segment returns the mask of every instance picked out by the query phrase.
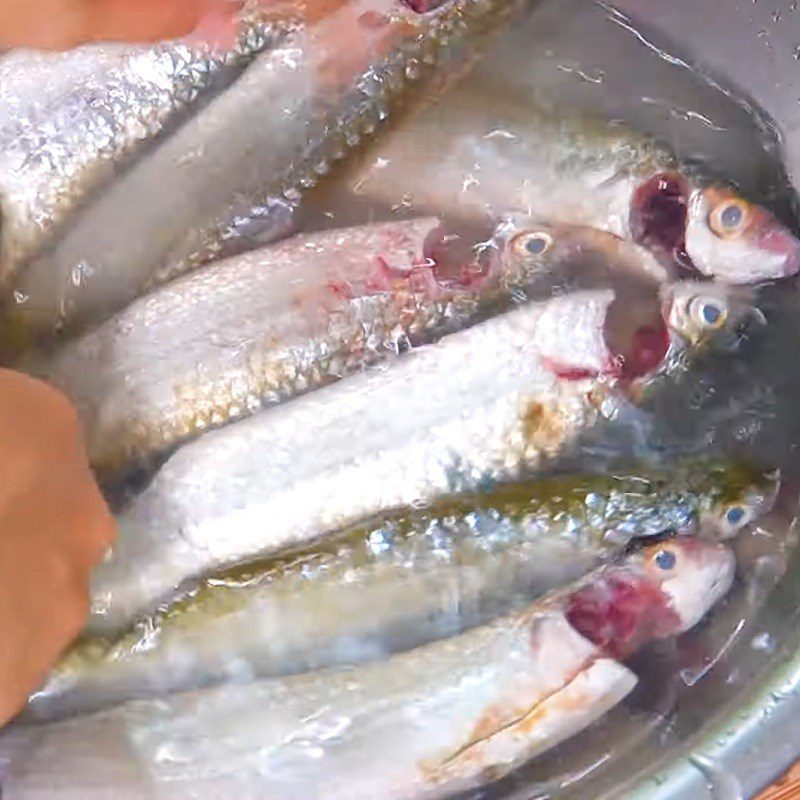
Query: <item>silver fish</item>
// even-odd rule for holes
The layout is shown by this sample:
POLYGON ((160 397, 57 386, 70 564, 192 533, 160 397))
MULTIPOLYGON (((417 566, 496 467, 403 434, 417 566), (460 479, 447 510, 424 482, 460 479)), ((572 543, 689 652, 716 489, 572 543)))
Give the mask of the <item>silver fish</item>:
MULTIPOLYGON (((161 453, 199 433, 333 381, 408 348, 430 342, 519 303, 578 288, 615 288, 618 292, 656 294, 667 276, 647 251, 612 235, 576 225, 512 227, 506 226, 488 241, 451 234, 433 217, 300 235, 272 246, 203 268, 147 295, 98 328, 64 346, 44 364, 29 360, 25 368, 54 383, 75 402, 85 429, 91 463, 104 475, 161 453)), ((703 319, 678 315, 684 303, 674 298, 667 313, 674 333, 695 344, 703 331, 703 319)), ((718 328, 744 313, 719 297, 716 302, 717 315, 705 328, 718 328)))
POLYGON ((645 136, 604 120, 566 114, 561 108, 538 107, 526 91, 517 89, 508 75, 494 74, 490 58, 466 79, 419 114, 410 116, 363 155, 357 164, 316 201, 321 208, 338 208, 359 199, 413 208, 415 213, 502 218, 508 214, 528 214, 537 219, 593 226, 633 240, 651 249, 669 269, 693 269, 727 283, 748 283, 794 275, 800 268, 800 241, 766 209, 752 205, 729 188, 705 180, 684 168, 668 150, 645 136))
POLYGON ((517 613, 448 640, 438 641, 374 664, 311 673, 128 703, 107 711, 57 723, 9 730, 0 740, 6 768, 4 795, 9 800, 59 796, 85 797, 103 791, 130 798, 262 798, 338 800, 440 798, 495 780, 581 731, 621 701, 637 685, 636 675, 621 662, 645 643, 678 634, 696 625, 731 586, 736 562, 728 546, 681 538, 637 552, 566 590, 540 600, 517 613))
MULTIPOLYGON (((443 52, 459 43, 465 47, 506 18, 514 0, 450 0, 440 9, 419 16, 398 0, 354 0, 336 6, 330 14, 286 33, 275 45, 259 55, 228 90, 220 94, 98 192, 46 250, 6 261, 6 286, 18 301, 8 308, 10 335, 51 333, 55 326, 98 322, 132 299, 159 275, 162 280, 215 255, 220 239, 239 215, 270 198, 289 203, 386 117, 394 99, 413 76, 449 71, 450 65, 443 52)), ((17 186, 26 187, 31 146, 20 140, 19 161, 5 170, 17 186)), ((62 157, 54 158, 48 135, 41 140, 47 174, 62 172, 62 157)), ((73 207, 73 182, 66 181, 63 203, 73 207)), ((30 230, 30 215, 22 204, 20 211, 22 229, 30 230)), ((5 246, 16 249, 20 234, 4 234, 5 246)), ((87 171, 97 167, 97 154, 86 155, 87 171)), ((48 181, 36 195, 46 195, 52 185, 48 181)), ((65 135, 76 137, 74 122, 65 135)), ((76 113, 79 130, 84 117, 76 113)))
MULTIPOLYGON (((293 547, 388 509, 430 501, 440 494, 518 475, 523 469, 533 469, 561 451, 585 425, 596 419, 608 380, 619 374, 620 356, 609 349, 606 339, 607 316, 616 296, 610 289, 580 292, 524 306, 409 354, 389 368, 369 370, 208 434, 178 450, 158 472, 149 486, 118 516, 121 533, 110 558, 93 575, 93 609, 90 625, 94 630, 119 628, 191 576, 293 547)), ((645 331, 666 330, 656 303, 655 315, 642 322, 645 331)), ((623 401, 608 397, 608 411, 623 401)))
POLYGON ((621 551, 629 540, 674 531, 731 536, 769 511, 776 492, 774 479, 746 466, 730 463, 688 462, 666 472, 636 469, 634 473, 555 477, 502 486, 491 492, 444 497, 427 509, 392 513, 329 538, 321 546, 210 575, 191 587, 180 600, 139 621, 134 629, 119 639, 86 638, 74 646, 28 703, 24 718, 46 719, 94 710, 133 698, 192 689, 233 678, 286 674, 339 664, 369 660, 473 627, 574 580, 621 551))
MULTIPOLYGON (((50 249, 78 208, 119 172, 122 163, 141 152, 197 108, 204 99, 231 83, 259 52, 275 44, 292 27, 263 20, 253 7, 242 13, 237 38, 228 50, 219 52, 204 46, 175 42, 149 47, 87 45, 66 53, 48 54, 16 50, 0 58, 0 203, 2 207, 2 239, 0 243, 0 277, 6 288, 13 285, 24 263, 50 249)), ((92 254, 87 251, 88 260, 71 266, 92 266, 92 254)), ((50 283, 58 283, 51 274, 50 283)))

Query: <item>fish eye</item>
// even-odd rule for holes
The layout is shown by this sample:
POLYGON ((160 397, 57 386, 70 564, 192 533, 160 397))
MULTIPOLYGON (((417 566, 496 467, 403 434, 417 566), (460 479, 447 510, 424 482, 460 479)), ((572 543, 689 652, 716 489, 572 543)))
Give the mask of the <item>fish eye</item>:
POLYGON ((741 208, 733 203, 723 208, 719 215, 719 220, 721 225, 726 228, 735 228, 741 223, 743 216, 743 212, 741 208))
POLYGON ((673 569, 677 562, 677 557, 674 551, 670 549, 661 549, 654 555, 654 563, 661 571, 669 571, 673 569))
POLYGON ((552 248, 553 240, 550 235, 542 231, 535 231, 520 234, 514 237, 511 243, 514 252, 521 257, 540 256, 544 255, 552 248))
POLYGON ((735 505, 728 508, 725 513, 725 521, 732 527, 742 524, 748 514, 746 510, 743 506, 735 505))
POLYGON ((723 326, 727 318, 727 309, 723 302, 717 299, 702 297, 695 297, 690 302, 689 310, 692 318, 700 327, 711 329, 717 329, 723 326))
POLYGON ((747 224, 749 215, 749 205, 743 200, 736 199, 723 201, 714 208, 709 216, 709 226, 716 235, 722 238, 732 238, 740 235, 747 224))

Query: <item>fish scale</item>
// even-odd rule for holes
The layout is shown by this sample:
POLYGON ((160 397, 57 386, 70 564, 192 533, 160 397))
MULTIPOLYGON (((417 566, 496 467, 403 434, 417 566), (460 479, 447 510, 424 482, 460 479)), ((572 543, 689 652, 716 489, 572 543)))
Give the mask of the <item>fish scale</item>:
MULTIPOLYGON (((461 55, 459 68, 450 72, 448 78, 452 81, 474 61, 479 38, 499 29, 515 7, 523 5, 505 0, 457 0, 449 16, 432 12, 430 29, 420 31, 382 63, 372 66, 357 81, 349 97, 336 105, 345 107, 346 114, 336 109, 323 113, 319 126, 322 134, 308 143, 299 157, 289 163, 281 180, 278 194, 291 204, 298 204, 305 192, 317 185, 319 178, 327 174, 335 162, 344 158, 350 150, 354 150, 388 118, 393 103, 407 85, 432 77, 431 72, 453 46, 466 44, 465 37, 476 37, 470 48, 471 56, 461 55)), ((184 259, 158 272, 150 285, 156 285, 218 257, 223 251, 224 233, 233 214, 229 214, 224 222, 216 224, 201 234, 202 244, 184 259)), ((236 212, 247 217, 254 198, 249 198, 248 203, 236 212)))
POLYGON ((773 480, 746 464, 703 462, 680 462, 668 473, 639 468, 610 475, 563 476, 498 486, 494 490, 440 498, 427 508, 399 510, 368 521, 303 550, 208 575, 187 587, 182 597, 141 619, 121 638, 86 637, 72 648, 30 700, 24 718, 40 720, 80 713, 156 692, 186 691, 226 680, 233 671, 255 676, 287 674, 379 657, 481 624, 573 579, 619 554, 631 539, 694 529, 698 524, 712 534, 723 525, 728 509, 741 509, 741 521, 726 528, 728 536, 768 511, 773 493, 773 480))
MULTIPOLYGON (((7 286, 23 261, 33 256, 67 219, 74 203, 85 197, 115 173, 115 162, 133 152, 144 140, 160 133, 173 115, 192 104, 224 68, 241 68, 260 51, 274 42, 283 29, 271 23, 249 19, 241 24, 252 27, 249 37, 240 36, 228 53, 216 55, 210 51, 176 43, 122 52, 119 64, 104 72, 93 81, 72 86, 65 95, 39 107, 34 101, 26 114, 17 109, 14 116, 2 122, 3 153, 0 162, 0 191, 3 197, 3 230, 0 274, 7 286)), ((92 51, 87 49, 85 58, 91 58, 92 51)))
MULTIPOLYGON (((151 483, 120 516, 121 533, 112 555, 93 575, 94 611, 91 624, 99 629, 119 626, 187 579, 213 568, 292 547, 388 508, 429 501, 441 493, 479 485, 541 467, 598 417, 602 378, 561 382, 541 361, 542 332, 554 315, 570 316, 576 328, 586 327, 602 339, 602 325, 615 293, 599 290, 532 304, 444 338, 441 342, 411 353, 387 370, 369 370, 208 434, 178 450, 158 472, 151 483)), ((590 351, 573 353, 575 359, 595 359, 595 342, 590 351)))
MULTIPOLYGON (((287 234, 289 210, 333 163, 370 136, 421 79, 430 92, 473 60, 486 38, 503 25, 520 0, 448 0, 440 9, 417 16, 397 0, 350 0, 309 24, 277 27, 268 47, 251 54, 226 90, 214 93, 209 102, 182 103, 181 124, 129 158, 124 147, 111 158, 93 151, 73 181, 52 180, 62 172, 60 160, 30 174, 0 165, 0 200, 7 222, 1 244, 9 255, 0 264, 7 291, 19 301, 8 303, 4 320, 8 350, 17 350, 63 329, 73 330, 103 320, 153 284, 161 283, 243 244, 241 225, 260 219, 262 240, 287 234), (31 185, 37 185, 45 202, 29 204, 31 185), (57 236, 45 230, 57 216, 64 219, 57 236), (104 191, 88 191, 101 183, 104 191), (122 160, 126 169, 114 168, 122 160)), ((421 87, 413 96, 427 96, 421 87)))
POLYGON ((111 788, 115 797, 248 799, 317 800, 433 800, 486 785, 583 730, 622 700, 638 684, 635 673, 621 662, 649 641, 675 636, 696 625, 729 590, 736 570, 732 552, 723 545, 681 539, 646 548, 516 612, 462 634, 427 644, 377 663, 230 684, 221 687, 132 701, 101 712, 40 726, 17 726, 0 737, 0 752, 4 765, 4 794, 10 800, 51 797, 54 788, 66 786, 75 798, 111 788), (671 553, 672 565, 663 566, 662 553, 671 553))
MULTIPOLYGON (((466 327, 532 299, 545 299, 565 287, 624 285, 626 291, 653 298, 665 274, 646 251, 610 235, 574 226, 504 227, 508 250, 498 240, 490 258, 473 274, 468 271, 476 255, 469 240, 458 262, 466 276, 448 280, 440 275, 432 249, 447 230, 437 218, 420 218, 298 235, 283 242, 207 266, 150 293, 98 328, 60 348, 51 358, 26 360, 23 366, 60 387, 76 405, 85 429, 90 462, 106 478, 159 458, 176 445, 212 427, 249 414, 266 405, 278 403, 466 327), (550 237, 551 247, 540 255, 519 257, 512 242, 536 232, 550 237)), ((557 318, 542 336, 555 359, 562 339, 573 352, 579 343, 557 318)), ((721 297, 718 306, 732 322, 739 314, 721 297)), ((681 319, 674 332, 683 337, 694 320, 681 319)))

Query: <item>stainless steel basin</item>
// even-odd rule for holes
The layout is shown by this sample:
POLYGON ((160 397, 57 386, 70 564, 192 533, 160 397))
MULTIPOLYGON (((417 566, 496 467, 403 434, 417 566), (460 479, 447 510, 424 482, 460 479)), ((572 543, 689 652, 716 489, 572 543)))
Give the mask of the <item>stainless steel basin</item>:
MULTIPOLYGON (((632 798, 639 800, 732 800, 754 796, 800 756, 800 554, 795 546, 794 521, 798 493, 790 484, 800 465, 800 309, 796 287, 784 285, 767 290, 765 302, 776 309, 766 344, 752 351, 735 392, 753 399, 761 390, 772 394, 774 417, 747 438, 745 415, 733 419, 717 441, 724 448, 737 438, 781 466, 788 483, 780 508, 750 540, 740 543, 742 580, 725 607, 675 652, 651 654, 638 665, 645 687, 632 703, 505 786, 507 797, 632 798)), ((545 0, 510 34, 515 43, 502 46, 506 69, 517 71, 519 81, 566 104, 621 119, 668 140, 683 157, 705 161, 752 196, 772 203, 789 221, 794 217, 795 185, 800 185, 800 15, 796 0, 621 0, 611 3, 582 0, 545 0)), ((683 425, 680 395, 674 395, 673 423, 683 425)))

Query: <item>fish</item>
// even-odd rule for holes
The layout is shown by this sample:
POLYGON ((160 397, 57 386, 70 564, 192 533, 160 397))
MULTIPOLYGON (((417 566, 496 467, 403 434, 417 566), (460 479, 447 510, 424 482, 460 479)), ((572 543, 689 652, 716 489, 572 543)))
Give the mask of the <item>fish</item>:
POLYGON ((186 41, 169 42, 151 46, 87 45, 59 54, 16 49, 0 57, 0 206, 2 210, 2 238, 0 242, 0 279, 7 288, 25 263, 49 249, 80 208, 116 174, 124 163, 167 135, 212 96, 228 87, 260 52, 276 44, 293 26, 266 18, 252 1, 241 13, 234 38, 225 49, 186 41))
POLYGON ((164 463, 147 487, 117 515, 120 533, 111 556, 93 572, 90 628, 117 627, 186 580, 207 571, 279 552, 388 509, 428 502, 443 493, 487 485, 542 467, 572 443, 578 432, 607 413, 625 413, 624 389, 613 391, 614 382, 640 380, 659 367, 654 353, 668 354, 669 337, 657 302, 635 309, 626 297, 625 318, 638 314, 640 325, 632 334, 628 362, 608 347, 608 316, 615 300, 614 290, 588 290, 527 304, 407 354, 389 367, 381 365, 209 433, 182 447, 164 463))
MULTIPOLYGON (((304 189, 378 127, 408 87, 457 69, 456 58, 446 55, 459 46, 466 53, 509 15, 515 0, 450 0, 429 12, 419 13, 400 0, 356 0, 325 4, 331 11, 308 23, 292 26, 258 54, 236 80, 140 157, 133 160, 72 213, 76 193, 71 179, 64 184, 62 205, 69 220, 58 237, 48 237, 46 246, 0 262, 0 272, 10 300, 6 312, 7 340, 18 349, 61 330, 68 333, 102 321, 147 289, 216 256, 223 240, 253 208, 277 208, 281 234, 289 224, 287 213, 304 189)), ((45 153, 43 185, 34 196, 47 198, 53 185, 51 175, 66 172, 65 156, 54 149, 50 128, 53 117, 47 117, 41 149, 45 153)), ((28 193, 31 146, 21 138, 15 163, 6 167, 7 179, 28 193)), ((84 114, 74 112, 60 134, 81 141, 84 114)), ((19 225, 39 243, 43 242, 24 205, 18 209, 19 225)), ((85 158, 87 172, 97 168, 98 154, 76 146, 66 159, 85 158)), ((7 249, 16 250, 25 236, 9 227, 3 237, 7 249)), ((119 110, 100 107, 100 121, 119 118, 119 110)), ((0 206, 4 202, 0 167, 0 206)), ((259 223, 269 229, 270 214, 259 223)), ((49 214, 53 201, 45 200, 44 207, 49 214)))
POLYGON ((184 691, 224 681, 293 673, 373 659, 482 624, 578 577, 620 553, 630 540, 673 532, 730 538, 768 512, 777 493, 774 478, 747 465, 724 462, 685 462, 666 472, 641 469, 599 474, 556 476, 498 486, 494 490, 440 498, 424 509, 405 509, 359 524, 313 547, 203 577, 177 600, 138 621, 131 630, 118 639, 86 638, 73 647, 29 701, 23 718, 45 720, 91 711, 134 698, 184 691))
POLYGON ((664 144, 621 125, 535 100, 529 89, 516 87, 511 77, 493 71, 494 62, 488 58, 446 94, 403 118, 315 199, 316 208, 336 208, 357 202, 383 206, 399 212, 500 220, 509 215, 528 214, 535 219, 589 225, 634 241, 650 249, 674 275, 699 275, 730 284, 749 284, 792 276, 800 269, 800 241, 768 209, 752 204, 724 183, 706 178, 695 167, 683 166, 664 144))
POLYGON ((758 305, 754 293, 747 287, 705 282, 682 281, 665 284, 660 291, 664 317, 670 329, 680 336, 686 348, 710 350, 716 352, 735 350, 744 334, 764 329, 768 324, 766 316, 758 305))
POLYGON ((198 434, 281 402, 456 331, 526 302, 581 288, 612 288, 618 293, 661 295, 671 333, 685 346, 698 347, 706 337, 736 326, 753 308, 753 298, 700 288, 692 294, 689 283, 667 288, 667 273, 647 250, 610 234, 581 226, 540 224, 504 225, 490 235, 478 230, 452 228, 433 217, 371 224, 297 235, 274 245, 203 267, 144 296, 107 322, 44 356, 38 352, 21 363, 24 369, 54 384, 74 402, 83 425, 90 461, 99 475, 109 477, 148 466, 198 434), (705 298, 707 318, 699 316, 697 296, 705 298))
POLYGON ((638 683, 637 675, 623 662, 648 642, 673 637, 694 627, 729 591, 737 563, 728 545, 681 537, 644 548, 566 588, 540 599, 512 614, 449 639, 439 640, 376 663, 275 678, 126 703, 108 710, 50 724, 13 728, 0 737, 6 768, 3 791, 8 799, 52 796, 64 787, 81 797, 105 788, 134 797, 222 797, 348 800, 371 797, 431 800, 489 784, 586 728, 623 700, 638 683))

